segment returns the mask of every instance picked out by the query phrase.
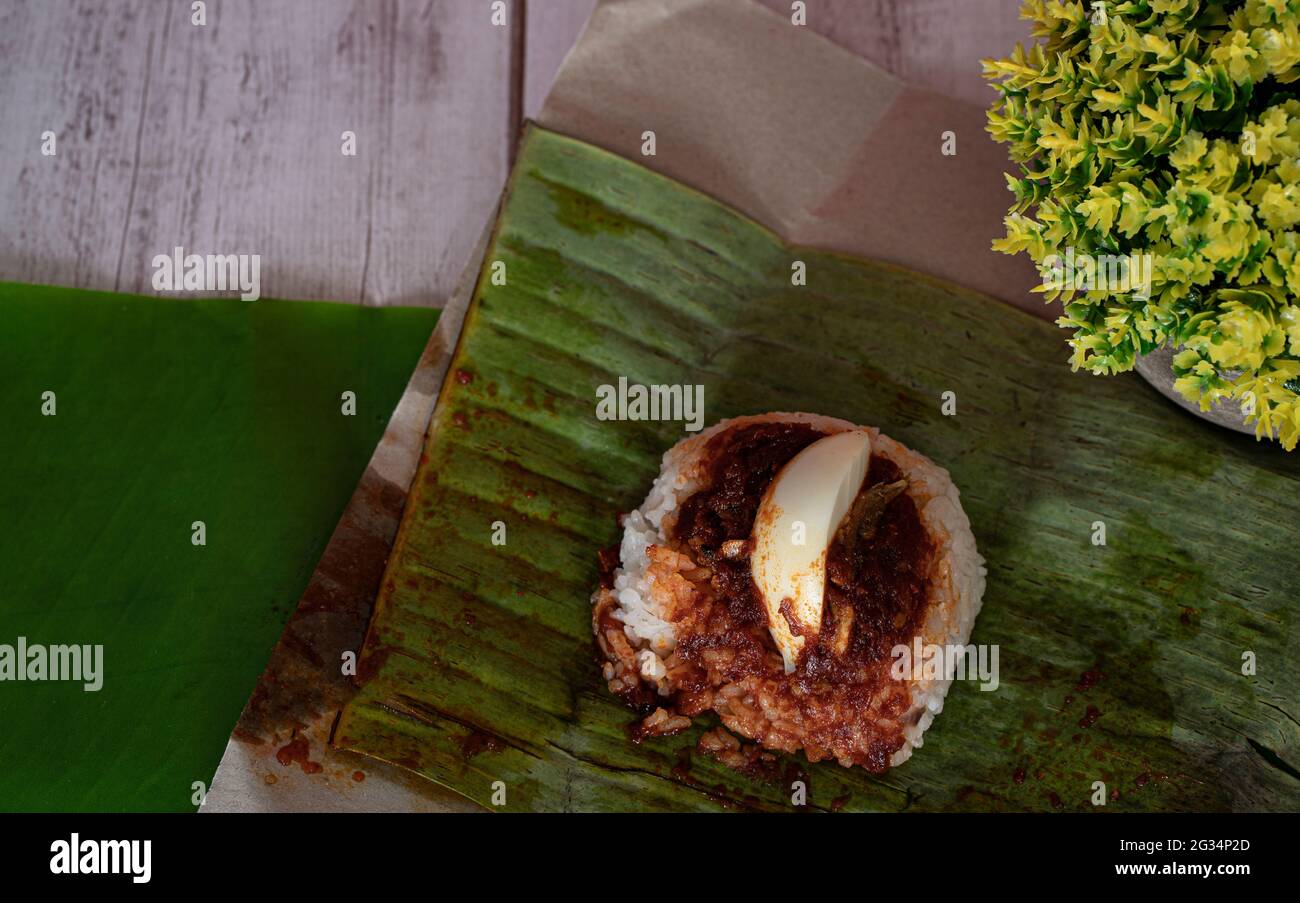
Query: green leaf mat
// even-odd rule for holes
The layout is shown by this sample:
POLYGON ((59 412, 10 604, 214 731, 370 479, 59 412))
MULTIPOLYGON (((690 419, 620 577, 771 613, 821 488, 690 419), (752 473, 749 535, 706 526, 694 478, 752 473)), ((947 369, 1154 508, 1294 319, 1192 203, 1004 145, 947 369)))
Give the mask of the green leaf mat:
POLYGON ((634 746, 624 733, 633 716, 605 690, 595 664, 588 609, 598 551, 618 538, 615 515, 638 505, 682 424, 597 421, 595 387, 618 382, 704 384, 708 422, 741 413, 804 409, 875 425, 951 469, 989 568, 987 595, 972 641, 999 645, 1001 686, 995 693, 959 683, 913 759, 880 778, 825 763, 807 768, 811 808, 858 810, 1092 810, 1093 781, 1105 782, 1106 810, 1300 809, 1297 645, 1292 627, 1300 597, 1298 456, 1204 424, 1172 407, 1135 377, 1104 379, 1071 373, 1059 330, 989 298, 894 267, 784 245, 772 234, 709 198, 599 149, 534 128, 526 137, 488 259, 506 263, 507 285, 481 281, 447 380, 364 649, 362 690, 336 726, 334 744, 399 763, 490 807, 497 780, 508 809, 790 809, 790 788, 748 779, 686 750, 703 728, 634 746), (791 286, 791 265, 807 263, 807 287, 791 286), (940 414, 945 391, 956 392, 957 416, 940 414), (1107 545, 1092 545, 1094 521, 1106 522, 1107 545), (492 545, 492 523, 507 524, 507 544, 492 545), (1254 653, 1257 675, 1241 674, 1244 652, 1254 653))
POLYGON ((0 683, 0 810, 192 810, 193 781, 209 783, 239 713, 383 432, 436 320, 436 310, 378 309, 329 303, 144 298, 40 286, 0 285, 0 642, 103 644, 104 686, 86 693, 80 683, 0 683), (357 392, 357 415, 342 416, 340 396, 346 390, 357 392), (207 546, 191 545, 191 523, 205 521, 207 546), (41 416, 41 395, 56 392, 57 415, 41 416))

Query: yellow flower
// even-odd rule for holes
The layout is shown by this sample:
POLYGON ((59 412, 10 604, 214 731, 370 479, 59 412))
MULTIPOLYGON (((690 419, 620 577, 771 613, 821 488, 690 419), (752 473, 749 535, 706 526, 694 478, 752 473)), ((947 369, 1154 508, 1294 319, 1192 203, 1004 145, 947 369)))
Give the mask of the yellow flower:
POLYGON ((1204 350, 1214 362, 1224 368, 1257 370, 1263 365, 1266 359, 1282 350, 1285 337, 1280 327, 1276 326, 1268 316, 1241 302, 1231 301, 1225 303, 1218 317, 1218 334, 1216 340, 1205 344, 1204 350))
POLYGON ((1193 131, 1187 133, 1174 152, 1170 154, 1168 159, 1174 168, 1180 170, 1188 170, 1199 168, 1208 151, 1208 142, 1201 133, 1193 131))
POLYGON ((1226 66, 1230 76, 1236 84, 1244 84, 1262 76, 1267 67, 1264 63, 1259 52, 1250 44, 1250 36, 1244 32, 1238 31, 1233 33, 1227 44, 1222 44, 1211 51, 1210 58, 1226 66))
POLYGON ((1280 325, 1288 338, 1290 354, 1300 357, 1300 307, 1289 305, 1282 310, 1279 316, 1280 325))

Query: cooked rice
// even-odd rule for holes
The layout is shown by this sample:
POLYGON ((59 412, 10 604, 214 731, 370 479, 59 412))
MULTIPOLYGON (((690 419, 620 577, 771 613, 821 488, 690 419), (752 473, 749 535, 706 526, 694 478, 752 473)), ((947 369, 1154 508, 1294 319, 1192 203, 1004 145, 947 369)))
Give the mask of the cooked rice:
MULTIPOLYGON (((652 690, 669 708, 659 707, 641 726, 645 733, 669 733, 686 727, 690 720, 670 711, 677 637, 674 621, 702 590, 698 563, 670 537, 680 505, 711 479, 705 452, 710 439, 723 431, 766 422, 804 423, 827 434, 858 428, 843 420, 805 413, 773 413, 726 420, 673 446, 664 456, 662 468, 644 503, 625 518, 619 566, 613 573, 613 588, 601 587, 593 597, 593 619, 600 647, 607 660, 603 673, 612 691, 625 695, 635 689, 652 690), (600 629, 603 613, 622 623, 622 629, 600 629)), ((870 427, 873 454, 887 457, 907 475, 907 488, 935 550, 929 575, 926 619, 920 634, 923 643, 942 646, 966 644, 980 608, 986 574, 956 488, 945 469, 870 427)), ((764 690, 761 680, 719 684, 711 704, 727 727, 772 749, 792 752, 802 748, 811 761, 835 756, 845 766, 853 762, 840 750, 815 747, 807 742, 799 714, 764 690)), ((897 723, 905 742, 888 760, 893 767, 907 760, 942 707, 951 679, 895 681, 888 689, 894 700, 873 700, 874 717, 897 723), (898 706, 897 691, 908 694, 906 705, 898 706)))

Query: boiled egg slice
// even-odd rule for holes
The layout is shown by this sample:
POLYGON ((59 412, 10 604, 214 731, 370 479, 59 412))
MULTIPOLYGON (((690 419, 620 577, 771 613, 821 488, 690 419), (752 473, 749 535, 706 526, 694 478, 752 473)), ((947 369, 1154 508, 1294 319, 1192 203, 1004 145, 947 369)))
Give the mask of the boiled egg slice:
POLYGON ((770 634, 782 654, 786 674, 793 671, 805 643, 821 629, 829 546, 866 479, 871 450, 870 438, 866 430, 850 430, 826 436, 805 448, 780 470, 764 494, 753 526, 751 562, 752 574, 766 611, 770 634))

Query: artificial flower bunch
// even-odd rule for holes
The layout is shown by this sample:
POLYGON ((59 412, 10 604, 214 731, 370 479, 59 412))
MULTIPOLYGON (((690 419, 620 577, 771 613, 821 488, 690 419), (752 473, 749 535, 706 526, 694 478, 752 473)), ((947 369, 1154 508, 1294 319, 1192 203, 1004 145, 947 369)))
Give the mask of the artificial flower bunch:
POLYGON ((1139 356, 1172 344, 1177 389, 1207 409, 1220 399, 1234 399, 1255 425, 1257 436, 1275 436, 1291 451, 1300 438, 1300 0, 1025 0, 1021 16, 1033 20, 1036 45, 983 65, 1002 95, 989 114, 989 132, 1008 147, 1021 172, 1007 177, 1015 201, 995 250, 1028 254, 1043 271, 1046 299, 1064 302, 1059 325, 1071 330, 1072 365, 1101 375, 1130 370, 1139 356), (1149 279, 1138 292, 1126 281, 1106 280, 1091 261, 1148 259, 1149 279), (1059 262, 1067 255, 1091 263, 1062 281, 1059 262))

